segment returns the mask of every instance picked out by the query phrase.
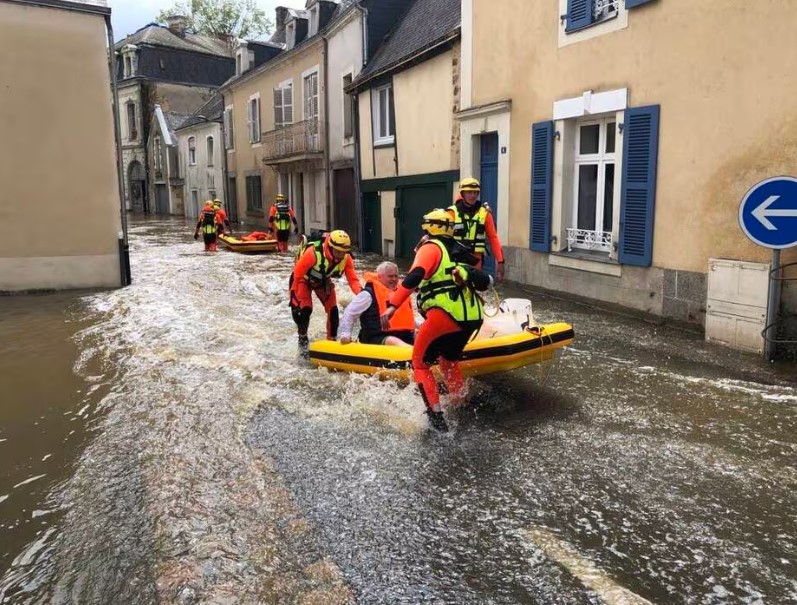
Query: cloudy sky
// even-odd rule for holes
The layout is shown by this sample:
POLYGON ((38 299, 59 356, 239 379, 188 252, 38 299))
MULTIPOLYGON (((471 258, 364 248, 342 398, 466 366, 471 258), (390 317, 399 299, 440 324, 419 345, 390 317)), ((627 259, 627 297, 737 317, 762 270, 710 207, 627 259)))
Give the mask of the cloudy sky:
MULTIPOLYGON (((110 6, 112 10, 112 20, 115 37, 117 41, 134 32, 150 22, 154 21, 161 10, 175 4, 175 0, 110 0, 110 6)), ((303 8, 306 0, 257 0, 258 5, 264 9, 273 23, 275 7, 279 5, 295 8, 303 8)))

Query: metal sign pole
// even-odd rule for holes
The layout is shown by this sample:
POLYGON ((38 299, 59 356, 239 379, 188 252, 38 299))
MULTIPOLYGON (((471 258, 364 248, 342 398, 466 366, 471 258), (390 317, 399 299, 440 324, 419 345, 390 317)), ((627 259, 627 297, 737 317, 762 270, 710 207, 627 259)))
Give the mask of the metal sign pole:
POLYGON ((777 321, 780 304, 781 287, 780 272, 780 249, 773 249, 770 276, 768 306, 767 310, 765 344, 765 359, 770 362, 774 359, 776 351, 777 321))

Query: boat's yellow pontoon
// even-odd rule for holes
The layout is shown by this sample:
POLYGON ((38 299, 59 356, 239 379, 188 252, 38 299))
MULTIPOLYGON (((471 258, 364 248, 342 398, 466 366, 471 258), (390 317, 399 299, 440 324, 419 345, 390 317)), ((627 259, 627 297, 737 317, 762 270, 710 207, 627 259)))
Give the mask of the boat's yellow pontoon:
MULTIPOLYGON (((478 336, 466 346, 461 357, 460 366, 465 377, 507 371, 553 359, 557 350, 573 343, 574 333, 572 326, 566 323, 533 324, 528 314, 523 318, 514 313, 500 314, 498 319, 488 318, 478 336), (508 331, 515 333, 500 335, 508 331)), ((406 381, 412 380, 411 356, 413 348, 353 343, 344 345, 336 341, 322 340, 311 343, 309 347, 309 358, 312 365, 343 371, 378 375, 382 378, 406 381)))
POLYGON ((234 252, 254 254, 272 252, 277 250, 277 239, 258 240, 246 241, 230 235, 220 235, 219 240, 229 249, 234 252))

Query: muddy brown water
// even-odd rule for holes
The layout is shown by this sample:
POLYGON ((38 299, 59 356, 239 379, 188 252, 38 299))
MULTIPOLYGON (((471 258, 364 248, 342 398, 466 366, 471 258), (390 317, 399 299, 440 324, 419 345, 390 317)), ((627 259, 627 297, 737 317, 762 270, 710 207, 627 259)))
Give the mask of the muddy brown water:
MULTIPOLYGON (((696 335, 539 294, 531 295, 538 320, 567 320, 576 327, 576 342, 554 363, 474 382, 471 408, 450 414, 455 430, 444 438, 429 432, 414 388, 302 367, 297 361, 295 331, 284 299, 289 257, 202 253, 182 220, 135 220, 132 230, 134 284, 125 290, 0 298, 0 603, 612 603, 633 593, 656 604, 797 603, 797 470, 797 393, 793 366, 765 364, 754 357, 707 345, 696 335)), ((314 313, 311 334, 323 334, 323 313, 314 313)), ((373 267, 379 259, 365 255, 358 267, 373 267)), ((344 303, 352 297, 344 285, 339 290, 344 303)), ((504 295, 528 296, 506 288, 504 295)))

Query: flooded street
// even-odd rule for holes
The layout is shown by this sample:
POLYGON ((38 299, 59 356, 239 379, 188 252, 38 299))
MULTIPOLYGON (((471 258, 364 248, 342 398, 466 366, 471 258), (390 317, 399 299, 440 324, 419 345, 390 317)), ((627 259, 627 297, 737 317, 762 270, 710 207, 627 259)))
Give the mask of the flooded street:
MULTIPOLYGON (((531 295, 538 322, 572 322, 577 337, 555 362, 474 381, 470 407, 451 413, 452 434, 432 434, 414 387, 307 368, 296 360, 296 331, 287 306, 286 286, 292 260, 286 256, 205 255, 184 222, 137 220, 131 228, 132 286, 118 291, 0 298, 0 537, 0 604, 189 603, 226 604, 448 603, 497 604, 797 604, 797 378, 794 366, 767 365, 755 357, 704 344, 699 335, 547 296, 531 295)), ((324 314, 317 303, 310 327, 311 338, 324 335, 324 314)), ((375 266, 379 259, 367 256, 357 261, 358 270, 375 266)), ((340 283, 339 302, 352 299, 347 285, 340 283)), ((505 296, 529 296, 507 288, 505 296)))

